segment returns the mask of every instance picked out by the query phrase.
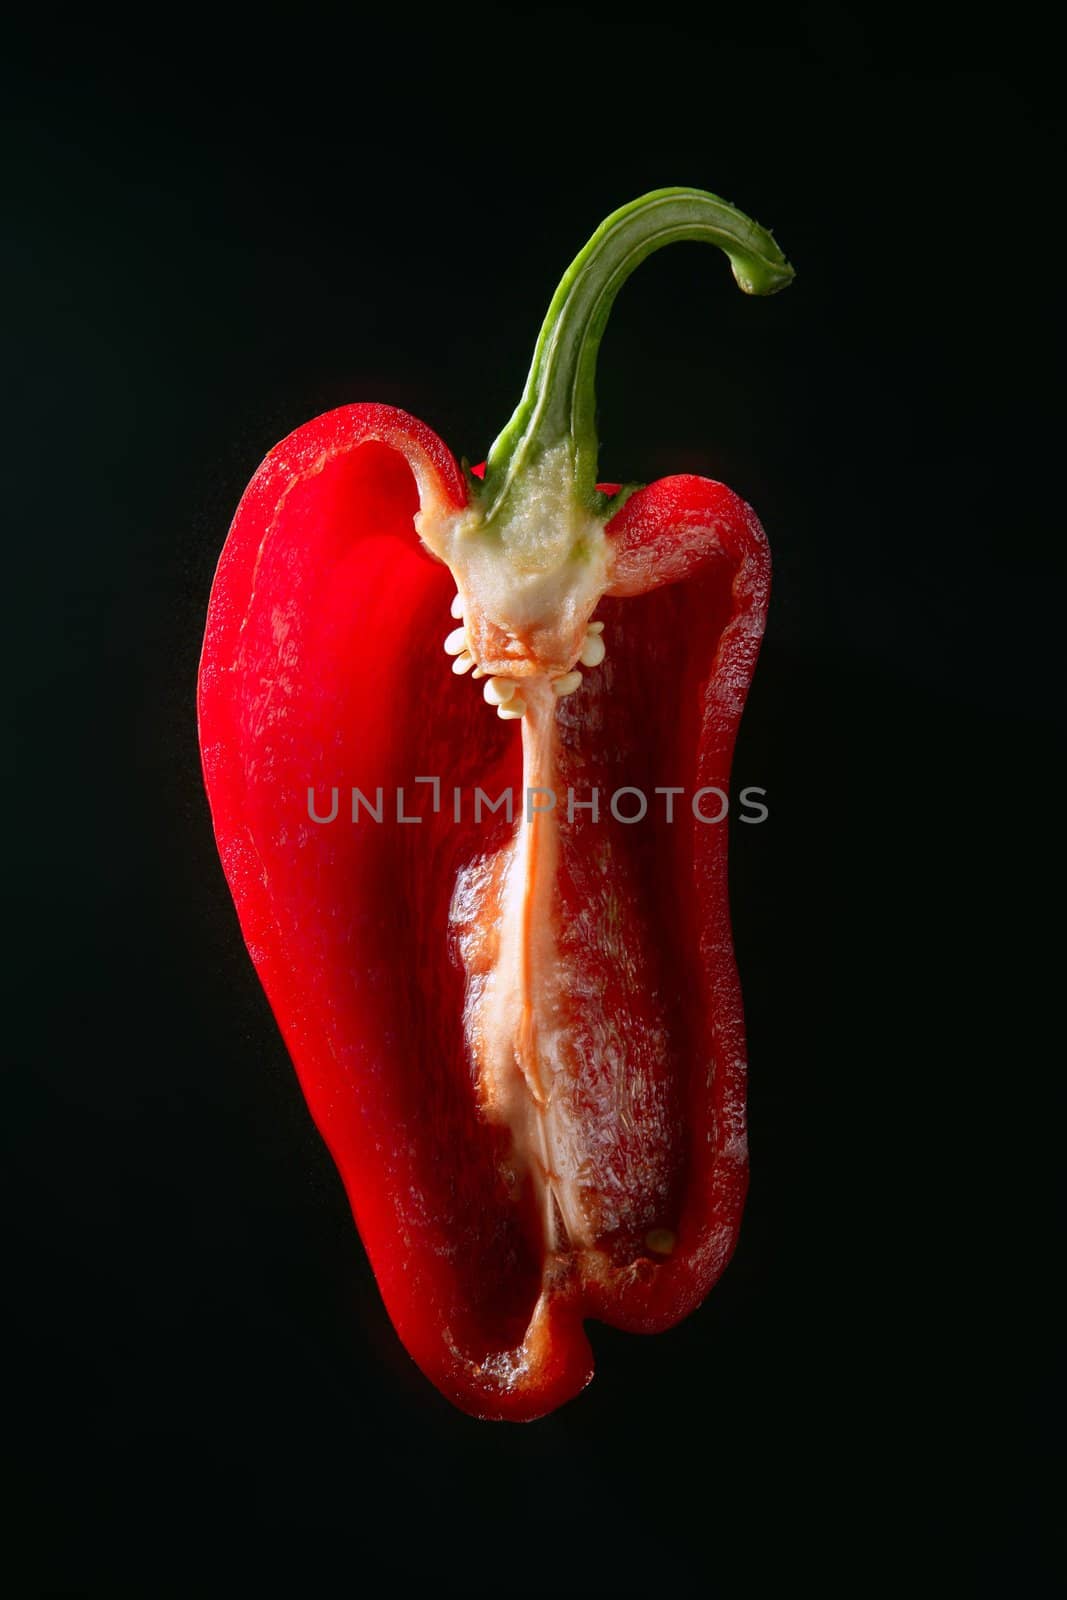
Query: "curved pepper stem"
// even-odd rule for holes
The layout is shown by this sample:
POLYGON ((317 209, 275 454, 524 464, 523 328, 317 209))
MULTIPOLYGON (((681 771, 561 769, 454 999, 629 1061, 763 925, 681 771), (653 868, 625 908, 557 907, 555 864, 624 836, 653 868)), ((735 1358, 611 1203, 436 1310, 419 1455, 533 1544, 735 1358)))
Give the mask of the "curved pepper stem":
POLYGON ((490 524, 509 498, 512 487, 548 450, 566 442, 572 461, 575 492, 579 503, 596 509, 598 443, 595 424, 595 373, 598 350, 616 294, 636 267, 653 252, 676 241, 703 241, 719 246, 729 257, 736 282, 746 294, 771 294, 786 286, 795 274, 769 232, 714 194, 687 188, 668 188, 650 192, 609 215, 570 266, 555 293, 537 341, 533 362, 519 407, 489 451, 483 495, 484 521, 490 524))

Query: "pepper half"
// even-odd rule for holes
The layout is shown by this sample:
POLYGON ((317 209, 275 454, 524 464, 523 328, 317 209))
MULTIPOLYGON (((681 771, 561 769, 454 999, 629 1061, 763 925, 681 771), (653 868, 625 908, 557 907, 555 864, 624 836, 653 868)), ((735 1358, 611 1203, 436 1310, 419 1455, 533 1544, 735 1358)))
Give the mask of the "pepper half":
POLYGON ((701 1303, 734 1250, 747 1183, 744 1026, 727 903, 726 797, 735 735, 764 628, 771 570, 766 539, 753 511, 722 484, 682 474, 639 488, 598 487, 594 384, 597 351, 617 289, 648 254, 673 240, 703 239, 724 249, 742 290, 765 295, 787 285, 793 273, 769 234, 710 193, 669 188, 645 196, 610 216, 568 270, 548 310, 522 400, 479 475, 464 471, 434 433, 406 413, 383 405, 348 405, 301 426, 267 456, 241 500, 213 581, 199 681, 201 753, 218 845, 243 932, 317 1124, 337 1163, 391 1320, 421 1370, 453 1403, 477 1417, 528 1421, 572 1398, 593 1376, 585 1317, 641 1333, 667 1329, 701 1303))

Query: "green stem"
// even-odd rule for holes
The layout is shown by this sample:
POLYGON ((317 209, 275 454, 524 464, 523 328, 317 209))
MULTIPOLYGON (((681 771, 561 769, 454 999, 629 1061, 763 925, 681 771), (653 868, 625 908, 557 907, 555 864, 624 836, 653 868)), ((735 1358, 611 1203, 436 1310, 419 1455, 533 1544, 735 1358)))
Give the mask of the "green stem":
POLYGON ((567 270, 554 296, 539 335, 529 376, 519 406, 489 452, 483 495, 484 519, 488 524, 511 496, 511 490, 547 451, 564 442, 569 447, 578 502, 595 508, 598 446, 595 424, 595 373, 598 350, 615 297, 634 269, 651 253, 675 241, 700 240, 719 246, 729 257, 736 282, 746 294, 771 294, 786 286, 795 274, 769 233, 717 196, 694 189, 668 188, 649 193, 609 215, 567 270))

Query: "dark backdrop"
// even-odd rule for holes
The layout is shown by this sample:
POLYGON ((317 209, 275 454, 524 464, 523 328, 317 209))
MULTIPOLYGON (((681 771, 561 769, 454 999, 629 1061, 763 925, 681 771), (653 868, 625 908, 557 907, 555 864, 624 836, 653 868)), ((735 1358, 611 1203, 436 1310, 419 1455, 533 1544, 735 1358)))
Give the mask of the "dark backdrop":
POLYGON ((233 43, 202 19, 109 36, 96 21, 13 37, 6 64, 10 461, 6 490, 18 764, 12 777, 16 1065, 7 1102, 13 1398, 27 1416, 17 1447, 19 1570, 30 1593, 256 1584, 375 1593, 392 1581, 513 1592, 723 1592, 785 1570, 862 1593, 891 1566, 934 1563, 960 1585, 1035 1570, 1043 1324, 1033 1293, 1034 1232, 1049 1198, 1033 1135, 1046 1119, 1047 1059, 1021 1036, 1039 983, 1037 920, 1048 871, 1056 512, 1041 502, 1059 259, 1049 45, 1017 15, 992 34, 916 16, 868 26, 825 4, 775 17, 620 25, 594 9, 467 10, 454 24, 268 13, 233 43), (451 1410, 400 1349, 241 941, 215 852, 198 767, 193 691, 209 582, 236 500, 266 449, 314 413, 356 399, 402 404, 476 460, 510 412, 557 276, 604 214, 647 188, 676 182, 715 189, 772 228, 798 271, 787 294, 748 302, 710 251, 681 247, 650 260, 621 295, 601 358, 602 476, 633 481, 685 469, 722 477, 759 509, 777 564, 771 623, 736 757, 737 780, 767 786, 772 818, 734 839, 731 887, 750 1034, 753 1185, 738 1255, 705 1307, 674 1332, 646 1341, 594 1326, 594 1385, 553 1418, 522 1428, 479 1424, 451 1410))

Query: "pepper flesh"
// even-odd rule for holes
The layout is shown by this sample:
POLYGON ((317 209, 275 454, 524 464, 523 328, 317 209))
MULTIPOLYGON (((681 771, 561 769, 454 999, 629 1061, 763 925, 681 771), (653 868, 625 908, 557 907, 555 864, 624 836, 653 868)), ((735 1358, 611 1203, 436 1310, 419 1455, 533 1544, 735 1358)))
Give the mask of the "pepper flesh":
MULTIPOLYGON (((346 406, 301 427, 266 457, 239 506, 213 586, 198 694, 203 761, 217 839, 247 944, 288 1046, 312 1114, 340 1170, 387 1307, 406 1348, 441 1392, 475 1416, 527 1420, 575 1395, 593 1375, 584 1317, 647 1333, 672 1325, 702 1301, 734 1249, 747 1182, 744 1027, 728 917, 725 826, 698 822, 687 799, 701 789, 727 789, 736 728, 762 636, 769 584, 767 543, 753 511, 722 485, 682 475, 619 496, 595 489, 590 351, 606 321, 603 292, 576 338, 570 408, 560 424, 544 404, 543 340, 517 417, 491 450, 484 484, 465 476, 441 441, 414 418, 387 406, 346 406), (517 679, 526 707, 518 732, 442 661, 454 580, 477 664, 517 679), (524 547, 528 486, 560 447, 571 469, 577 538, 558 542, 559 518, 524 547), (608 653, 574 695, 558 699, 551 684, 573 670, 592 613, 603 624, 608 653), (666 798, 633 825, 608 808, 612 794, 683 790, 670 823, 666 798), (477 790, 493 800, 510 789, 517 814, 472 810, 477 790), (309 788, 326 814, 336 787, 338 814, 329 824, 312 820, 309 788), (528 790, 546 807, 525 815, 528 790)), ((679 214, 682 205, 720 221, 724 204, 691 191, 659 191, 616 216, 679 214)), ((579 289, 587 287, 610 218, 575 264, 579 289)), ((780 258, 772 288, 791 275, 780 258)))

